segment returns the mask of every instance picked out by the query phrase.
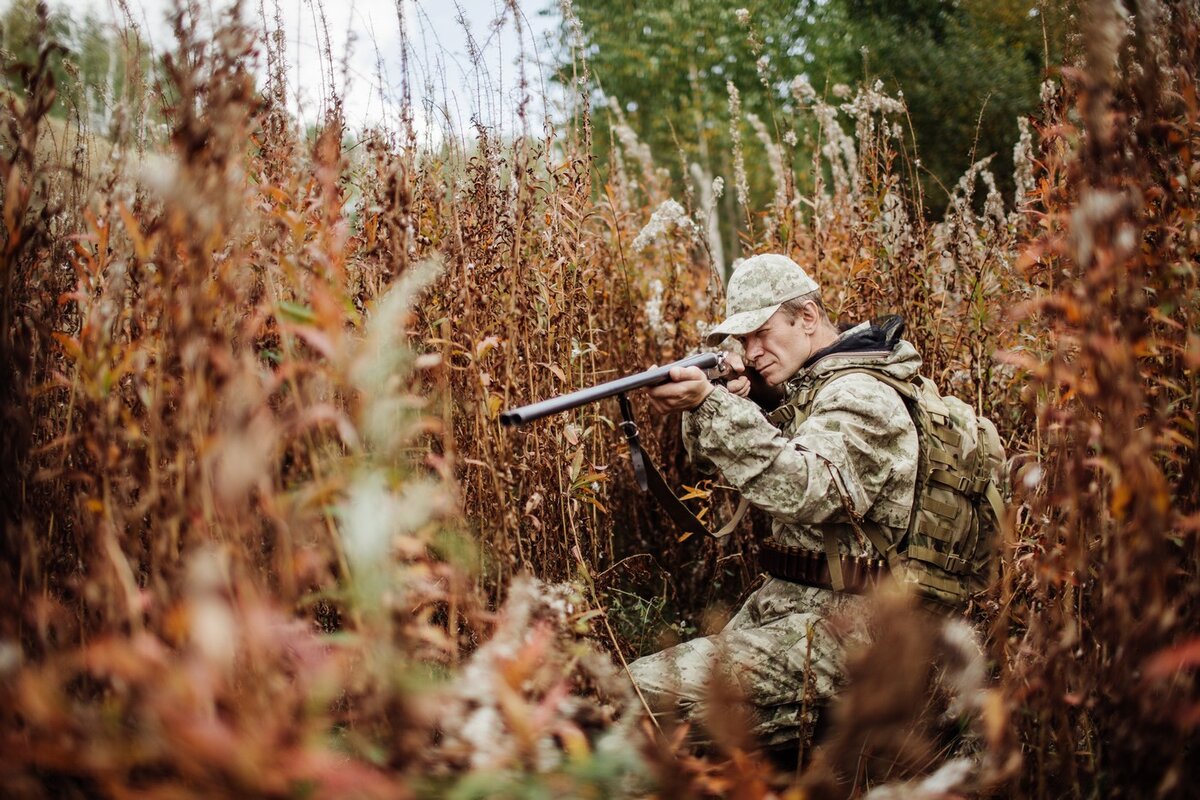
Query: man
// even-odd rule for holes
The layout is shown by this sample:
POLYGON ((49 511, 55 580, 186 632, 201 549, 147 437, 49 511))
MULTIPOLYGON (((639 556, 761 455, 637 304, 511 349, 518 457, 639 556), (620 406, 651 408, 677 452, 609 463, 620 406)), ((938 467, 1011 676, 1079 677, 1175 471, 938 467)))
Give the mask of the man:
POLYGON ((684 411, 684 435, 689 454, 702 468, 720 470, 749 502, 772 518, 772 539, 764 545, 764 563, 772 574, 718 634, 688 641, 632 663, 630 672, 655 714, 678 712, 703 724, 703 706, 716 670, 754 705, 754 732, 768 746, 794 742, 842 681, 845 636, 830 623, 833 616, 854 616, 863 599, 850 590, 862 590, 878 573, 882 554, 867 540, 862 522, 895 541, 907 527, 914 500, 918 451, 916 428, 898 392, 873 375, 843 370, 862 365, 904 381, 914 377, 922 361, 911 344, 900 339, 898 317, 883 326, 862 324, 841 334, 825 314, 817 285, 794 260, 767 253, 745 260, 732 275, 727 292, 728 317, 706 337, 711 346, 731 335, 741 341, 746 361, 770 385, 784 389, 783 406, 769 416, 749 397, 750 383, 740 359, 730 354, 737 375, 724 386, 712 385, 698 368, 672 370, 672 381, 650 391, 652 403, 659 412, 684 411), (788 416, 797 406, 810 413, 788 416))

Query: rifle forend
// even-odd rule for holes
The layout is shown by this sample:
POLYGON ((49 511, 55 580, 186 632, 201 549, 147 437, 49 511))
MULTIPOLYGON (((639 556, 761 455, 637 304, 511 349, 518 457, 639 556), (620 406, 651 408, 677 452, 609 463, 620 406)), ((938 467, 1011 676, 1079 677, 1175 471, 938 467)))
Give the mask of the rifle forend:
POLYGON ((606 398, 620 395, 633 390, 659 385, 670 381, 669 374, 672 368, 694 366, 710 372, 710 378, 719 377, 724 367, 725 353, 702 353, 625 377, 531 404, 507 410, 500 414, 501 423, 508 426, 525 424, 535 420, 606 398))

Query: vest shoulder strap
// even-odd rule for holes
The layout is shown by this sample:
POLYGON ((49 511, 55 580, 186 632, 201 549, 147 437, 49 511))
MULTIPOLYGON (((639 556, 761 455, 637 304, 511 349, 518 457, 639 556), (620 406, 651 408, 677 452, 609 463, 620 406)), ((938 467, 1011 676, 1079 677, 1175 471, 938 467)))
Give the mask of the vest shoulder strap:
POLYGON ((920 389, 916 383, 891 376, 882 370, 863 366, 851 366, 832 371, 813 383, 802 387, 788 400, 766 416, 778 428, 794 421, 803 422, 809 415, 809 410, 822 389, 832 380, 850 374, 864 374, 872 376, 894 389, 907 403, 919 401, 920 389))

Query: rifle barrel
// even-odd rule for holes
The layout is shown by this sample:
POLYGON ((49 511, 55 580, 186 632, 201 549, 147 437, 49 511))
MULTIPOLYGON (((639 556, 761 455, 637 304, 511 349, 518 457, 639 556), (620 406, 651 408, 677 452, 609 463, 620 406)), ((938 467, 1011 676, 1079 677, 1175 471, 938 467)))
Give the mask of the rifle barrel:
POLYGON ((641 372, 531 404, 507 410, 500 414, 501 423, 508 426, 524 424, 589 403, 637 389, 663 384, 669 381, 670 370, 676 367, 696 366, 702 369, 715 369, 721 364, 723 354, 711 353, 702 353, 641 372))

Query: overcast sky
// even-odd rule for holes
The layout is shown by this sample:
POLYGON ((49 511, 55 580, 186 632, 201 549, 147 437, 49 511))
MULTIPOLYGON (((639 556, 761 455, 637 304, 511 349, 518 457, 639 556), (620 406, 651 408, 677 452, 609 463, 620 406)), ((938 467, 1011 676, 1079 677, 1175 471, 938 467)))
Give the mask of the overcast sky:
MULTIPOLYGON (((434 128, 443 127, 448 116, 455 131, 469 130, 473 119, 515 130, 514 118, 521 96, 516 56, 524 51, 534 117, 530 124, 534 132, 540 131, 542 85, 549 82, 548 66, 553 49, 546 36, 557 36, 558 17, 556 0, 519 0, 524 47, 520 46, 513 15, 503 0, 326 0, 323 4, 336 68, 334 81, 344 95, 348 123, 353 128, 383 120, 394 123, 398 119, 402 74, 398 6, 403 12, 411 43, 410 66, 416 97, 432 98, 434 128), (469 54, 468 29, 481 55, 482 70, 474 68, 469 54), (342 76, 342 62, 348 53, 346 76, 342 76), (548 8, 555 10, 551 17, 538 13, 548 8)), ((317 19, 319 11, 315 0, 278 0, 292 70, 291 101, 296 112, 308 122, 317 118, 329 83, 327 67, 321 62, 317 19)), ((169 49, 174 42, 166 19, 174 0, 126 0, 134 16, 157 50, 169 49)), ((89 6, 103 20, 119 20, 114 0, 76 0, 72 3, 50 0, 51 5, 68 5, 77 18, 89 6)), ((216 21, 228 12, 230 0, 200 0, 205 15, 216 21)), ((244 0, 244 17, 260 26, 260 0, 244 0)), ((275 0, 263 0, 271 29, 274 25, 275 0)), ((418 125, 430 124, 423 109, 417 106, 418 125)))

